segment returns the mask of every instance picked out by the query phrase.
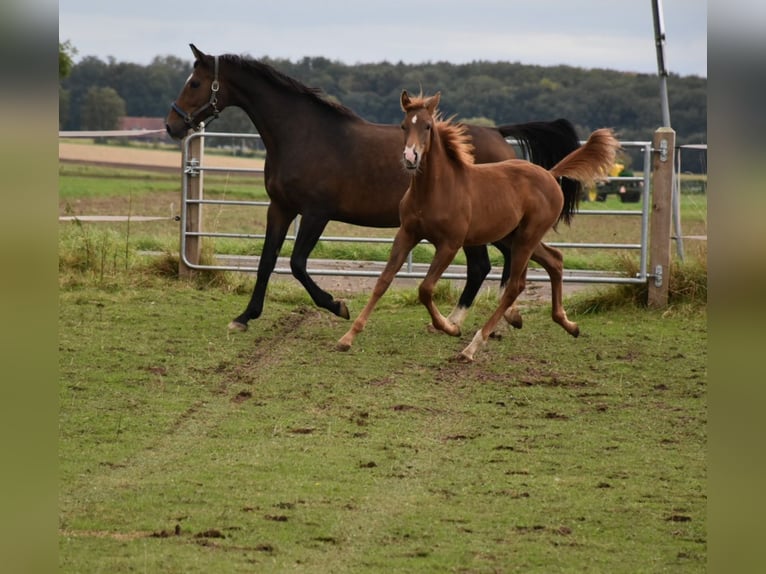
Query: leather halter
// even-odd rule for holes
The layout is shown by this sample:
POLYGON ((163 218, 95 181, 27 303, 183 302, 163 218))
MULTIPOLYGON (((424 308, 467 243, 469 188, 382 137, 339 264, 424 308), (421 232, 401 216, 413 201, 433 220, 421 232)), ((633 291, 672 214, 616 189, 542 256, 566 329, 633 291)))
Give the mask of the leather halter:
POLYGON ((214 79, 211 85, 211 93, 209 101, 196 110, 190 113, 185 112, 175 101, 171 104, 171 109, 175 111, 182 119, 188 128, 195 130, 201 121, 206 121, 210 118, 218 118, 220 112, 217 107, 217 100, 219 88, 218 71, 219 60, 217 54, 214 58, 214 79), (194 118, 200 115, 210 107, 213 113, 194 123, 194 118))

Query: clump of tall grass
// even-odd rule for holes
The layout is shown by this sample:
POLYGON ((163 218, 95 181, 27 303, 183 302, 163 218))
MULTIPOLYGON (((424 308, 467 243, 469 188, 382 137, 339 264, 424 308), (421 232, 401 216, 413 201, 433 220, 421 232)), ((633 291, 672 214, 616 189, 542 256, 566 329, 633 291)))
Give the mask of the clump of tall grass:
MULTIPOLYGON (((194 271, 187 280, 199 289, 215 288, 225 292, 236 293, 244 293, 248 291, 247 282, 247 277, 240 273, 236 273, 219 269, 200 269, 194 271)), ((146 258, 139 271, 155 276, 171 279, 179 279, 179 272, 180 258, 178 254, 166 251, 161 254, 146 258)), ((211 266, 215 264, 212 246, 203 241, 203 247, 201 251, 199 264, 203 266, 211 266)))
MULTIPOLYGON (((669 274, 668 299, 669 307, 703 308, 707 303, 707 264, 706 249, 703 245, 694 254, 686 257, 685 261, 675 260, 671 262, 669 274)), ((574 296, 568 306, 569 310, 581 314, 605 311, 626 306, 646 307, 648 299, 648 283, 642 284, 622 284, 608 287, 581 296, 574 296)), ((626 276, 635 276, 640 272, 637 259, 626 256, 620 258, 620 267, 626 276)))
POLYGON ((83 278, 101 283, 112 279, 129 268, 134 254, 129 246, 128 238, 113 229, 85 225, 76 218, 71 225, 63 228, 60 234, 59 263, 59 272, 79 275, 83 278))

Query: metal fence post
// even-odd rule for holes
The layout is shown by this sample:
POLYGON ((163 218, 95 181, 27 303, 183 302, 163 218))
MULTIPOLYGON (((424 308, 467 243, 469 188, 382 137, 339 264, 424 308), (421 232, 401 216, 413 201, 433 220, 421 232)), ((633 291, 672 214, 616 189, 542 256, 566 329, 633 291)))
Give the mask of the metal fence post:
MULTIPOLYGON (((188 278, 193 277, 195 270, 186 264, 198 265, 200 261, 201 247, 201 238, 195 234, 200 232, 202 227, 202 205, 196 201, 203 199, 203 183, 204 171, 198 168, 202 165, 204 150, 204 136, 192 138, 189 142, 188 155, 182 168, 185 180, 186 197, 182 204, 182 209, 185 209, 185 217, 182 217, 181 234, 182 255, 179 259, 179 277, 188 278)), ((205 130, 202 125, 199 130, 205 130)))
POLYGON ((670 272, 671 232, 672 199, 675 151, 675 132, 672 128, 662 127, 655 132, 653 143, 654 158, 653 160, 651 225, 649 258, 650 274, 651 278, 648 284, 648 306, 652 308, 666 307, 668 303, 670 272))

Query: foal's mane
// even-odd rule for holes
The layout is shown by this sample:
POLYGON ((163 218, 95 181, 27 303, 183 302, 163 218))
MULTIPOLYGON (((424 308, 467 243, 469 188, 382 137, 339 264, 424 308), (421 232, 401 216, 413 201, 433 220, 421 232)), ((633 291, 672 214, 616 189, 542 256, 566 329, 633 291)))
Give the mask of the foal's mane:
MULTIPOLYGON (((436 132, 441 139, 447 154, 451 159, 462 165, 469 165, 474 163, 474 146, 469 135, 465 124, 453 122, 455 116, 444 119, 440 110, 436 109, 433 116, 436 132)), ((412 110, 425 109, 428 98, 422 95, 411 97, 409 105, 407 105, 405 111, 408 112, 412 110)))
POLYGON ((248 73, 256 73, 272 83, 298 94, 304 95, 323 106, 344 116, 359 119, 357 114, 342 104, 331 101, 321 89, 309 87, 296 79, 290 77, 262 61, 231 54, 221 55, 221 60, 228 62, 244 70, 248 73))

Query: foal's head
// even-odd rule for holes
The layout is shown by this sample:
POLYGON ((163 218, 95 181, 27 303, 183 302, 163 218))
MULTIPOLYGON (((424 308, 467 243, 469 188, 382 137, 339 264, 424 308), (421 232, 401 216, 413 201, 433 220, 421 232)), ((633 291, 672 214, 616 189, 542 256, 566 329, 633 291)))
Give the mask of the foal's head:
POLYGON ((405 117, 401 125, 404 135, 405 146, 403 153, 403 163, 406 170, 412 173, 417 172, 423 157, 428 153, 431 144, 433 132, 438 119, 436 110, 440 99, 440 92, 430 97, 411 97, 405 89, 401 95, 401 107, 405 113, 405 117))
POLYGON ((465 125, 458 123, 453 123, 450 118, 443 120, 440 113, 437 109, 440 98, 439 92, 430 97, 412 97, 404 90, 401 96, 401 104, 405 117, 401 125, 404 132, 405 145, 402 159, 405 169, 413 175, 418 172, 431 148, 434 138, 439 138, 444 151, 449 159, 458 165, 474 164, 473 152, 474 148, 465 125))
POLYGON ((197 129, 200 123, 218 115, 225 105, 222 99, 221 87, 218 76, 218 57, 206 55, 190 43, 195 59, 192 73, 187 80, 177 98, 173 103, 166 119, 166 129, 173 138, 179 139, 185 136, 189 129, 197 129))

